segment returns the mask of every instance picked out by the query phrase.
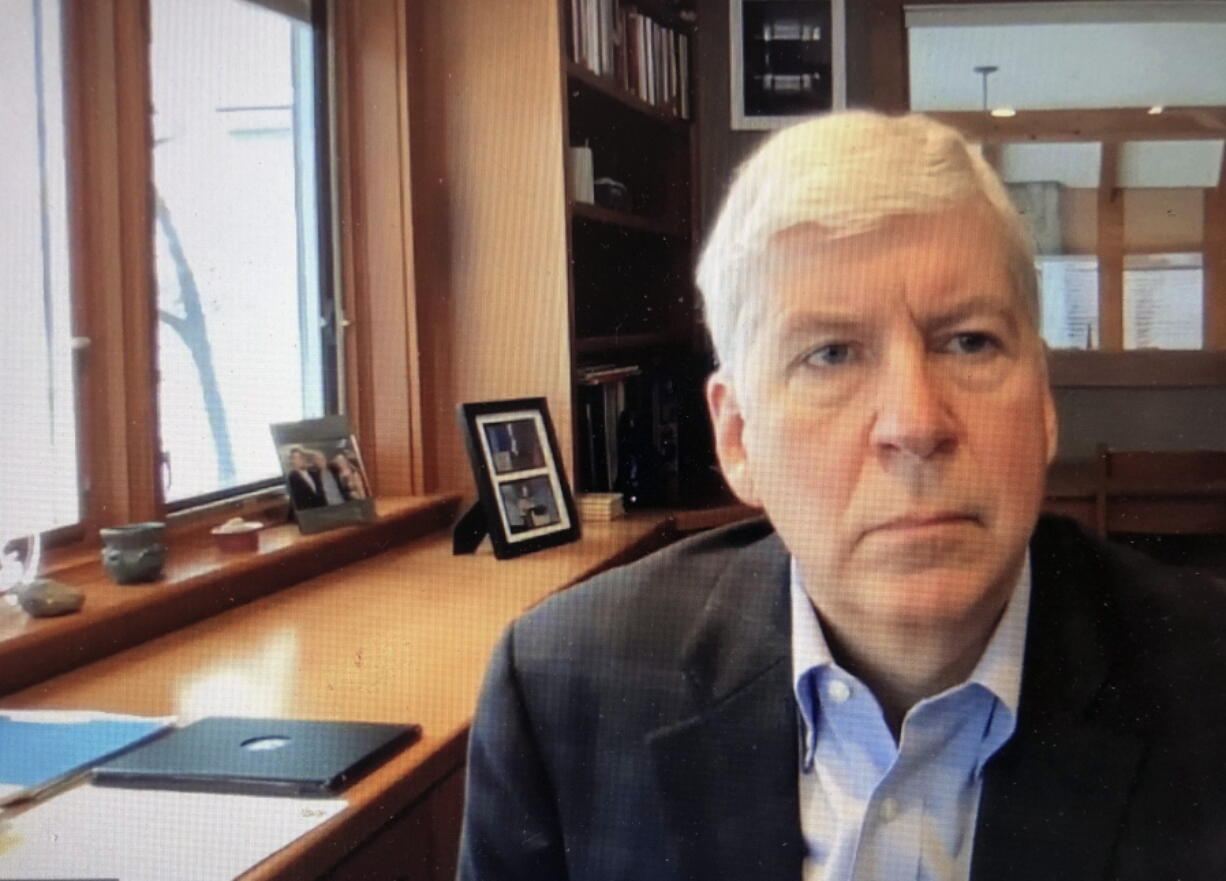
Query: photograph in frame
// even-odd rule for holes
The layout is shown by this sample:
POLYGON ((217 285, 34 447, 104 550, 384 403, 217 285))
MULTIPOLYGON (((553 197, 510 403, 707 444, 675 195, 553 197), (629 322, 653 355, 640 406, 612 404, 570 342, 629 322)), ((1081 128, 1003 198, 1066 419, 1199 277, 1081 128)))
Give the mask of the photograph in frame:
POLYGON ((301 422, 274 424, 271 428, 289 499, 301 532, 308 534, 352 524, 373 521, 375 515, 371 484, 356 441, 345 416, 330 416, 301 422))
POLYGON ((495 556, 505 558, 576 540, 581 532, 572 494, 561 465, 556 439, 544 397, 501 401, 461 404, 458 412, 495 556))

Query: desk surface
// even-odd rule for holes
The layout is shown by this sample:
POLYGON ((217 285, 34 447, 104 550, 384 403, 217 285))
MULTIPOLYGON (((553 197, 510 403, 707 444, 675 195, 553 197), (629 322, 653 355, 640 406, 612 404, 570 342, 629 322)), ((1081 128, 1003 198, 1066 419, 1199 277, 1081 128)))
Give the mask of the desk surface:
POLYGON ((183 722, 206 714, 417 722, 424 728, 423 740, 347 790, 347 810, 244 875, 244 881, 315 878, 463 761, 467 734, 489 652, 509 621, 550 594, 615 560, 630 558, 667 542, 671 535, 670 517, 640 514, 608 524, 585 524, 583 541, 508 561, 496 561, 486 544, 472 557, 452 557, 449 536, 439 534, 354 564, 4 697, 0 706, 101 710, 152 715, 177 714, 183 722))

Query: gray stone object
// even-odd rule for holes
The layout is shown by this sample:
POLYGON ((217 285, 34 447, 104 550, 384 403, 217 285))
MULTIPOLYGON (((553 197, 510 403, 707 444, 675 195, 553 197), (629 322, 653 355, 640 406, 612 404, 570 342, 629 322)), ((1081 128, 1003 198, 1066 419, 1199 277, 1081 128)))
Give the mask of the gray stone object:
POLYGON ((151 581, 157 579, 161 573, 166 559, 166 547, 164 543, 165 524, 158 522, 147 522, 100 529, 100 535, 103 542, 102 561, 105 569, 113 581, 122 585, 151 581))
POLYGON ((48 579, 39 578, 18 590, 18 601, 23 610, 34 617, 52 617, 76 612, 83 606, 85 597, 81 591, 62 583, 48 579))

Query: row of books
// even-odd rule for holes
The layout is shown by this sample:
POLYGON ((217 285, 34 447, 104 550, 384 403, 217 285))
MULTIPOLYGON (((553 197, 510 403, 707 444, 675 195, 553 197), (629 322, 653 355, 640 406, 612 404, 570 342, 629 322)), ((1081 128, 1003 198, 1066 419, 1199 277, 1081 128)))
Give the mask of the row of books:
POLYGON ((611 78, 627 91, 654 106, 663 108, 684 119, 689 119, 691 114, 689 81, 690 51, 688 35, 661 24, 631 6, 621 7, 617 0, 570 0, 570 48, 572 60, 598 75, 611 78))

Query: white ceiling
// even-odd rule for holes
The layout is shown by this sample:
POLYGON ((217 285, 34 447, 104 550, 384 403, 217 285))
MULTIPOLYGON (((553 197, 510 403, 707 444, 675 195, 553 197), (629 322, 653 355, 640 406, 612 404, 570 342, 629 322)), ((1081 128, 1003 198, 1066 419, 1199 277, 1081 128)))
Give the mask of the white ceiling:
POLYGON ((988 77, 988 104, 1018 109, 1069 109, 1165 106, 1226 106, 1226 2, 1196 3, 1065 3, 980 4, 954 7, 916 7, 907 9, 911 102, 914 110, 982 110, 982 77, 974 71, 975 66, 994 65, 1000 69, 988 77), (1102 19, 1104 11, 1152 10, 1156 8, 1199 20, 1157 21, 1068 21, 1079 9, 1085 17, 1102 19))
MULTIPOLYGON (((973 68, 992 64, 999 69, 988 76, 987 107, 1009 107, 1018 111, 1170 106, 1226 106, 1226 2, 1211 0, 1191 2, 1055 2, 930 5, 907 7, 911 106, 918 111, 982 111, 984 104, 982 77, 973 68)), ((1120 187, 1216 187, 1222 166, 1223 141, 1130 142, 1121 146, 1120 187)), ((1096 143, 1004 144, 1000 154, 1002 176, 1009 182, 1053 180, 1071 187, 1098 187, 1101 146, 1096 143)))
MULTIPOLYGON (((1121 145, 1119 171, 1115 185, 1128 188, 1217 187, 1226 142, 1220 141, 1196 140, 1192 141, 1165 141, 1127 142, 1121 145)), ((999 155, 999 172, 1006 183, 1054 181, 1073 188, 1095 188, 1099 187, 1102 149, 1098 142, 1056 143, 1043 142, 1002 144, 999 155)))

